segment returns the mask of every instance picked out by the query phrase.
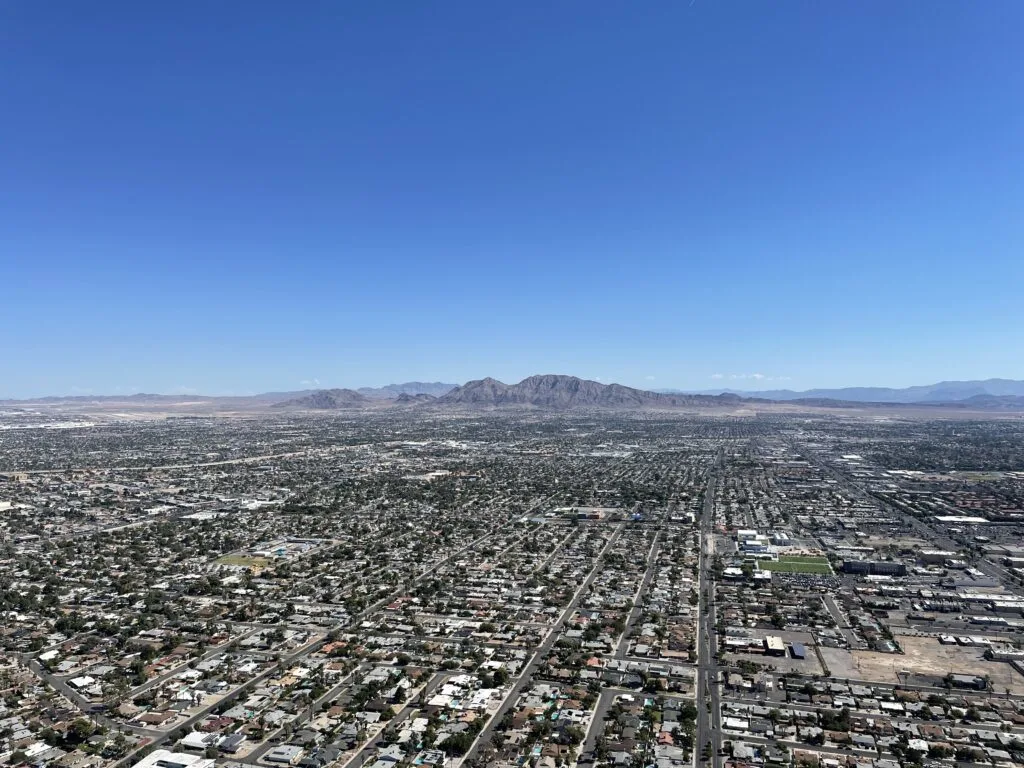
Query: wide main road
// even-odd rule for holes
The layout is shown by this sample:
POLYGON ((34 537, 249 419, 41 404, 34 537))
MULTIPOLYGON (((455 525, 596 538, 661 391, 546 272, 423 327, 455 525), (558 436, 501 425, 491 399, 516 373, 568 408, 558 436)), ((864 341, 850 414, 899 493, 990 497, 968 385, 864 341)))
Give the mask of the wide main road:
POLYGON ((724 453, 720 451, 714 464, 709 471, 699 523, 700 539, 700 556, 699 579, 700 604, 698 626, 698 660, 696 693, 697 721, 697 737, 694 747, 695 761, 701 759, 707 744, 711 744, 712 754, 710 761, 711 768, 720 768, 720 756, 721 740, 719 672, 715 656, 717 645, 715 626, 714 582, 711 566, 714 553, 714 505, 716 484, 723 465, 724 453))

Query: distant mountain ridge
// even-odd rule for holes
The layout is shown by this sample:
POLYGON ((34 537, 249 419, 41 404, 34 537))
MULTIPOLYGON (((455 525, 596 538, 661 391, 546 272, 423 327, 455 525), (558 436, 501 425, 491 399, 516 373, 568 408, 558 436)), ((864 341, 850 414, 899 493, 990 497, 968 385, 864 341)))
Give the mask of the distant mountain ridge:
POLYGON ((437 400, 436 396, 426 393, 410 394, 406 392, 402 392, 394 401, 395 403, 402 404, 414 404, 426 402, 432 402, 437 400))
POLYGON ((716 396, 656 393, 615 384, 605 384, 572 376, 548 374, 531 376, 514 385, 509 385, 492 378, 470 381, 437 399, 436 404, 481 407, 526 406, 563 410, 582 407, 605 408, 634 408, 727 405, 739 402, 742 398, 732 395, 716 396))
POLYGON ((1024 381, 997 379, 978 381, 947 381, 932 385, 898 389, 871 387, 808 390, 804 392, 781 390, 755 392, 725 391, 685 392, 674 390, 651 391, 568 376, 551 374, 531 376, 511 386, 492 378, 473 380, 460 386, 434 382, 410 382, 360 390, 341 388, 235 396, 135 394, 130 395, 49 397, 20 400, 0 400, 0 408, 31 409, 43 408, 70 411, 96 411, 145 410, 162 413, 259 411, 264 410, 319 410, 403 408, 531 408, 555 410, 583 409, 740 408, 769 409, 773 404, 799 407, 855 409, 859 407, 933 409, 936 413, 955 409, 984 412, 1024 412, 1024 381))
POLYGON ((402 384, 391 384, 376 388, 370 387, 362 387, 356 390, 365 396, 376 399, 396 399, 403 395, 415 396, 420 395, 429 395, 433 397, 439 397, 444 395, 457 387, 457 384, 438 382, 407 382, 402 384))
MULTIPOLYGON (((730 393, 749 398, 759 398, 778 401, 787 401, 813 399, 826 399, 850 402, 914 404, 919 403, 948 403, 968 401, 973 398, 998 397, 1024 397, 1024 381, 1007 379, 994 378, 985 380, 945 381, 930 385, 913 386, 904 388, 863 387, 852 387, 832 389, 813 389, 804 391, 782 390, 748 391, 725 389, 704 390, 698 394, 730 393)), ((678 394, 680 390, 661 390, 662 392, 678 394)))
POLYGON ((280 409, 287 408, 323 410, 331 410, 364 406, 370 403, 371 399, 356 391, 349 389, 330 389, 316 391, 308 395, 276 403, 271 407, 280 409))
MULTIPOLYGON (((321 393, 326 392, 358 394, 367 400, 397 400, 404 394, 414 397, 421 395, 436 397, 452 390, 459 385, 439 382, 407 382, 376 387, 362 387, 357 390, 347 389, 330 389, 271 392, 249 395, 157 394, 143 393, 108 395, 76 395, 15 399, 0 399, 0 404, 81 405, 96 405, 121 403, 140 405, 179 405, 185 403, 202 403, 253 407, 280 404, 311 398, 308 402, 321 401, 326 402, 323 397, 314 397, 321 393)), ((338 402, 359 403, 350 394, 336 395, 338 402)))
POLYGON ((319 390, 303 396, 290 399, 274 404, 273 408, 284 408, 326 410, 364 407, 372 405, 383 405, 391 402, 404 405, 434 401, 439 394, 443 395, 458 386, 437 382, 428 383, 420 382, 409 382, 404 384, 393 384, 378 388, 363 387, 358 390, 346 389, 319 390))

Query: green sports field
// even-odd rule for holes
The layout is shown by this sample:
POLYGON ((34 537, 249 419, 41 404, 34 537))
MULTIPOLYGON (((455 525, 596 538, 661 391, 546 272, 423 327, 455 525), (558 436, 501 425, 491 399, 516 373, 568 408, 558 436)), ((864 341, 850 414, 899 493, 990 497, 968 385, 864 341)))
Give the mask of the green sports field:
POLYGON ((801 556, 780 556, 777 561, 760 560, 758 564, 759 569, 784 573, 833 574, 827 558, 822 557, 801 556))

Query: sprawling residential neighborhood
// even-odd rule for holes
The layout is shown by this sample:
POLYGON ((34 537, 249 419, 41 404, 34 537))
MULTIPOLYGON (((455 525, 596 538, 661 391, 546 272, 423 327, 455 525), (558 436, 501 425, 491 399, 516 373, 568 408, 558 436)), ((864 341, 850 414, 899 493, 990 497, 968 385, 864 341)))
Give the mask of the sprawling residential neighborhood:
POLYGON ((687 413, 304 413, 133 419, 42 416, 20 410, 0 414, 0 758, 4 765, 64 768, 391 768, 395 766, 631 766, 883 768, 967 765, 1005 767, 1024 763, 1024 425, 1013 419, 845 418, 817 413, 710 415, 687 413))

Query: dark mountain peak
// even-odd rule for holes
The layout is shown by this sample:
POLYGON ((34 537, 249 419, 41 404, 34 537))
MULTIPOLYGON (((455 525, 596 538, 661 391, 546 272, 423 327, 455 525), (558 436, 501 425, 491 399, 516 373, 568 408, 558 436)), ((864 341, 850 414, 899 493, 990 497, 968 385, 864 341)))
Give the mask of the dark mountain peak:
POLYGON ((403 392, 396 397, 394 402, 397 404, 415 404, 434 401, 438 398, 426 393, 410 394, 406 392, 403 392))
POLYGON ((600 383, 598 382, 588 382, 576 376, 556 374, 535 374, 524 379, 518 384, 525 386, 543 386, 547 387, 564 386, 578 386, 585 383, 600 383))
POLYGON ((288 400, 275 404, 274 408, 285 408, 329 410, 357 407, 368 404, 370 399, 356 391, 349 389, 329 389, 327 390, 319 390, 305 396, 288 400))
POLYGON ((488 377, 483 379, 469 381, 465 384, 438 398, 438 403, 473 405, 499 405, 508 404, 515 401, 509 400, 509 386, 493 378, 488 377))

